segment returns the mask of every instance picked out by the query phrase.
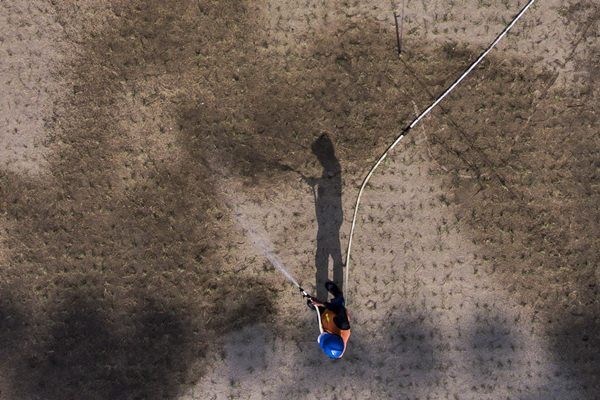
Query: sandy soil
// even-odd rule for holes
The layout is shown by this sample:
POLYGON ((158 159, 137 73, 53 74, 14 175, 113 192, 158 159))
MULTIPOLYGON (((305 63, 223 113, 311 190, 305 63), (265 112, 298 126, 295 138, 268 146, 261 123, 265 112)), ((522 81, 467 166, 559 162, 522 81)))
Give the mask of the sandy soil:
POLYGON ((61 84, 59 68, 66 50, 73 47, 65 39, 63 30, 56 20, 53 8, 45 1, 24 2, 3 2, 0 6, 0 47, 2 62, 0 66, 0 90, 2 94, 0 110, 0 159, 3 169, 36 174, 45 169, 45 143, 48 125, 51 123, 54 99, 64 96, 64 88, 61 84))
POLYGON ((319 353, 315 316, 264 256, 265 242, 307 289, 317 294, 316 280, 340 266, 324 267, 321 255, 344 251, 355 193, 365 171, 400 129, 459 73, 498 32, 522 4, 516 1, 405 2, 405 54, 398 61, 392 13, 402 9, 402 1, 205 1, 27 2, 18 0, 0 5, 0 86, 2 90, 0 162, 0 399, 219 399, 223 398, 590 399, 600 397, 600 305, 598 301, 600 232, 598 100, 600 8, 592 1, 538 3, 488 61, 403 143, 373 179, 364 198, 352 256, 348 294, 353 326, 350 348, 342 361, 330 362, 319 353), (323 161, 313 143, 326 132, 335 147, 335 162, 323 161), (341 200, 337 188, 337 162, 341 167, 341 200), (343 224, 332 223, 343 210, 343 224))

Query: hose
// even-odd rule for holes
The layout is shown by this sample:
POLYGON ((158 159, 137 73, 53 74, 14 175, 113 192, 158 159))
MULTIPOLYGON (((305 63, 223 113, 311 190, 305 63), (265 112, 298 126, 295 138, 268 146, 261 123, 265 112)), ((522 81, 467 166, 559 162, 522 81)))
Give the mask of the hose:
POLYGON ((319 328, 320 332, 320 334, 323 334, 324 332, 324 330, 322 326, 322 322, 320 312, 318 306, 315 306, 315 310, 317 315, 319 328))
POLYGON ((354 209, 346 256, 344 279, 344 290, 346 293, 346 300, 347 302, 349 289, 348 282, 350 266, 352 242, 355 229, 356 221, 362 195, 365 188, 374 172, 396 146, 408 133, 465 79, 481 62, 512 28, 536 0, 530 0, 496 38, 488 48, 484 51, 479 56, 462 75, 451 84, 433 103, 413 120, 409 125, 405 127, 391 145, 390 144, 369 171, 363 180, 358 193, 354 209))

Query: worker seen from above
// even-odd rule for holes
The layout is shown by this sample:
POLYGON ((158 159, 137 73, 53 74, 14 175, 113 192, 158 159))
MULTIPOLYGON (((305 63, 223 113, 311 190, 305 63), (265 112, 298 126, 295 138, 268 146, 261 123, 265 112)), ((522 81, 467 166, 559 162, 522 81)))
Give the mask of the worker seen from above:
POLYGON ((308 296, 307 305, 312 309, 317 311, 319 323, 320 334, 317 340, 323 352, 331 359, 338 359, 342 357, 345 352, 351 332, 348 313, 345 307, 345 301, 342 292, 334 282, 329 281, 325 283, 326 290, 334 297, 328 302, 323 302, 312 296, 308 296))

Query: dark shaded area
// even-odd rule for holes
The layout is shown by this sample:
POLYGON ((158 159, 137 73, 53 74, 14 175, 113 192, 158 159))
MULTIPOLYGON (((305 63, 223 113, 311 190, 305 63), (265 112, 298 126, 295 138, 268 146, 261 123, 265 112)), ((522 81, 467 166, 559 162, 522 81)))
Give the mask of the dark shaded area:
POLYGON ((570 276, 564 281, 568 284, 563 287, 560 314, 552 314, 548 318, 552 350, 556 360, 568 366, 563 373, 579 381, 588 399, 600 398, 600 206, 600 140, 598 118, 600 95, 598 88, 600 65, 598 58, 600 47, 597 41, 587 42, 600 28, 600 5, 590 0, 572 3, 566 8, 567 22, 577 24, 579 38, 573 45, 572 56, 579 49, 582 55, 575 59, 576 68, 582 72, 581 79, 567 102, 565 110, 555 117, 554 122, 563 120, 564 132, 572 132, 569 139, 565 141, 571 154, 564 167, 568 168, 574 183, 566 199, 572 205, 557 211, 569 215, 568 237, 558 249, 558 255, 562 256, 563 263, 569 265, 570 276))
POLYGON ((220 344, 219 335, 263 320, 260 309, 266 311, 270 305, 269 300, 261 294, 254 294, 251 299, 239 297, 232 308, 220 304, 207 309, 209 317, 201 321, 184 306, 166 305, 163 299, 147 296, 131 298, 137 304, 130 309, 119 312, 103 307, 102 296, 78 291, 56 302, 56 308, 47 315, 27 314, 14 304, 11 296, 4 295, 0 307, 0 372, 11 385, 8 391, 12 398, 53 400, 66 399, 176 399, 184 389, 195 382, 205 369, 202 360, 207 352, 216 350, 220 344))
MULTIPOLYGON (((492 175, 506 190, 510 191, 510 188, 506 186, 506 179, 498 173, 495 166, 484 151, 480 149, 475 141, 467 132, 468 130, 455 120, 444 106, 441 104, 438 106, 445 120, 468 146, 466 149, 455 149, 442 135, 434 135, 430 138, 432 145, 442 146, 446 152, 452 153, 456 157, 460 159, 466 172, 473 174, 480 189, 484 188, 485 182, 490 178, 481 176, 482 172, 479 165, 482 165, 484 169, 492 173, 492 175), (472 152, 469 157, 464 156, 466 151, 472 152)), ((454 43, 446 43, 441 49, 442 54, 449 59, 458 59, 466 66, 470 64, 476 55, 465 47, 458 46, 454 43)), ((430 91, 431 84, 424 82, 413 68, 404 59, 400 59, 406 70, 415 80, 426 94, 428 94, 431 101, 435 100, 437 96, 430 91)), ((489 68, 489 62, 483 61, 483 68, 489 68)))
POLYGON ((56 400, 77 399, 160 399, 177 398, 193 360, 203 356, 207 346, 192 335, 189 318, 176 309, 160 309, 150 303, 132 313, 129 321, 112 322, 112 318, 88 299, 73 299, 64 302, 64 309, 57 310, 51 317, 52 323, 47 337, 37 338, 38 342, 21 354, 16 355, 12 373, 14 390, 20 398, 56 400))
MULTIPOLYGON (((390 359, 385 363, 398 374, 410 375, 420 384, 433 381, 439 377, 441 367, 440 351, 438 347, 442 345, 443 339, 436 328, 427 322, 424 316, 408 317, 396 317, 388 321, 389 326, 386 330, 387 334, 383 337, 390 359)), ((394 373, 387 378, 386 384, 392 383, 394 378, 394 373)))
POLYGON ((343 222, 342 198, 342 185, 341 166, 335 154, 334 146, 328 135, 322 134, 311 146, 313 152, 323 169, 321 177, 305 179, 310 185, 314 195, 315 203, 315 209, 318 227, 317 234, 317 247, 315 255, 316 279, 316 296, 321 299, 327 299, 327 291, 324 286, 325 282, 329 279, 329 259, 333 262, 332 279, 343 292, 343 261, 340 240, 340 229, 343 222))
MULTIPOLYGON (((582 390, 589 400, 597 398, 600 391, 600 355, 600 309, 597 299, 594 305, 589 306, 581 313, 576 315, 570 314, 560 314, 558 324, 550 331, 552 348, 555 360, 568 367, 561 371, 562 375, 580 382, 582 390)), ((595 298, 598 299, 598 292, 595 298)))
POLYGON ((25 329, 27 328, 26 323, 25 313, 20 304, 16 304, 13 296, 6 291, 0 292, 0 361, 0 365, 4 365, 10 358, 11 354, 19 347, 17 343, 24 333, 25 329))
MULTIPOLYGON (((111 5, 100 11, 107 19, 101 31, 73 31, 71 18, 83 18, 76 3, 56 3, 58 19, 80 45, 83 53, 67 61, 63 73, 72 82, 72 92, 58 103, 52 117, 46 121, 50 136, 49 174, 41 178, 21 176, 7 171, 0 171, 0 211, 6 224, 5 241, 7 262, 2 268, 3 283, 14 289, 0 301, 0 349, 2 372, 16 399, 172 399, 202 375, 202 368, 196 369, 207 352, 218 350, 221 335, 249 324, 265 321, 271 313, 274 294, 262 279, 233 272, 214 254, 230 244, 209 173, 199 160, 190 156, 174 158, 177 149, 165 147, 153 152, 152 141, 164 133, 161 123, 156 132, 136 126, 136 118, 156 99, 143 88, 147 77, 177 74, 189 67, 190 59, 179 55, 194 50, 199 31, 194 29, 197 17, 205 22, 221 12, 227 14, 236 2, 206 2, 206 9, 201 12, 196 2, 135 1, 111 5), (142 139, 131 134, 137 130, 145 132, 142 139)), ((167 119, 167 110, 149 119, 167 119)))
POLYGON ((511 371, 515 360, 522 360, 522 354, 519 354, 523 349, 511 329, 510 324, 502 315, 492 312, 475 315, 476 319, 467 337, 467 356, 471 364, 469 370, 480 385, 473 389, 481 395, 488 390, 492 390, 502 383, 503 372, 511 371))
MULTIPOLYGON (((318 173, 310 151, 315 132, 326 132, 336 145, 336 156, 352 176, 360 176, 378 154, 394 136, 400 122, 411 114, 412 101, 425 104, 426 94, 414 85, 405 85, 411 78, 393 56, 395 44, 392 29, 370 19, 358 23, 344 19, 327 34, 318 34, 301 49, 289 48, 284 51, 267 27, 252 22, 252 10, 245 10, 228 17, 230 24, 228 31, 216 26, 214 34, 208 28, 222 17, 218 16, 200 29, 204 31, 198 38, 198 52, 186 90, 173 104, 183 145, 197 156, 209 152, 231 173, 242 176, 253 184, 280 182, 284 178, 276 164, 281 162, 306 175, 318 173)), ((421 46, 416 46, 423 57, 418 60, 418 68, 423 68, 431 60, 421 46)), ((439 79, 439 85, 447 83, 447 79, 439 79)))

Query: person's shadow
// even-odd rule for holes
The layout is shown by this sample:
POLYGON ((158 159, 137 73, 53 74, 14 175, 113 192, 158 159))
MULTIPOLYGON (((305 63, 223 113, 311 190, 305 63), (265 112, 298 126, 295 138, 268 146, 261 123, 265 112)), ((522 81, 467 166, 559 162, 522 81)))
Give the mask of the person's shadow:
POLYGON ((317 239, 317 248, 315 257, 316 271, 316 296, 320 299, 326 300, 327 292, 323 284, 329 279, 329 257, 333 260, 333 280, 343 292, 343 263, 340 240, 340 229, 343 221, 341 165, 336 157, 333 144, 327 134, 322 134, 311 146, 312 151, 316 156, 323 168, 322 176, 318 178, 308 178, 307 182, 311 185, 315 199, 315 209, 318 226, 317 239))

